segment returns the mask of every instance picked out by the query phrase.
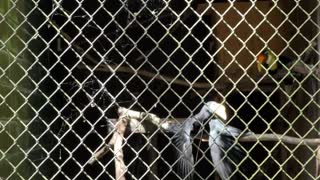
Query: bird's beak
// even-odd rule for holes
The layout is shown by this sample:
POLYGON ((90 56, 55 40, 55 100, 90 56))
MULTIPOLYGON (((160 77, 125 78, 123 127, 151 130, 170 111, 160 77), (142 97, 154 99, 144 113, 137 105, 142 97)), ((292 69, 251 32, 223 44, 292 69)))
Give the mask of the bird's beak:
POLYGON ((222 120, 226 121, 227 119, 226 107, 223 105, 219 103, 213 102, 215 101, 211 101, 207 103, 207 105, 212 113, 213 113, 221 118, 222 120))
POLYGON ((263 54, 259 54, 257 58, 257 66, 258 72, 261 72, 262 71, 262 67, 264 63, 266 63, 267 58, 266 55, 263 54))
POLYGON ((226 109, 225 106, 224 107, 221 103, 220 106, 216 109, 215 113, 221 118, 222 118, 222 120, 226 121, 227 119, 226 109))
POLYGON ((262 70, 262 66, 260 62, 257 62, 257 67, 259 74, 262 70))

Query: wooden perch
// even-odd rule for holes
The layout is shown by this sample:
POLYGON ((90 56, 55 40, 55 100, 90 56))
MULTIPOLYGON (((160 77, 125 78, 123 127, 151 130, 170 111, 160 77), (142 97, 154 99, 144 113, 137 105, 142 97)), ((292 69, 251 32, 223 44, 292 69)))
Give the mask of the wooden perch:
POLYGON ((124 156, 122 148, 123 144, 124 136, 125 131, 128 124, 128 120, 127 118, 119 109, 118 114, 119 114, 119 118, 117 122, 116 123, 115 130, 112 137, 107 145, 103 146, 100 150, 95 153, 93 158, 91 158, 88 162, 89 164, 93 164, 96 160, 98 160, 101 158, 108 152, 113 148, 113 152, 115 156, 115 175, 116 175, 115 179, 120 180, 125 180, 125 175, 126 169, 127 169, 123 159, 124 156))
POLYGON ((295 72, 299 73, 305 76, 310 75, 308 74, 313 74, 318 77, 320 77, 320 70, 317 66, 315 69, 314 65, 305 64, 299 63, 297 63, 297 64, 293 66, 292 71, 295 72))
POLYGON ((247 142, 266 141, 280 141, 287 144, 299 145, 303 145, 316 146, 320 145, 320 138, 298 138, 284 135, 280 134, 255 134, 253 135, 249 135, 241 137, 239 139, 240 142, 247 142))
POLYGON ((316 153, 316 177, 319 177, 320 175, 320 146, 318 146, 316 153))
POLYGON ((162 120, 157 116, 155 114, 142 112, 131 110, 128 109, 123 107, 119 107, 118 112, 124 115, 129 119, 135 119, 140 121, 143 120, 147 120, 158 126, 159 125, 161 124, 162 120))
POLYGON ((117 130, 114 134, 115 138, 114 150, 115 158, 115 175, 117 180, 125 180, 125 175, 126 169, 127 169, 123 159, 124 155, 123 156, 122 144, 125 130, 128 123, 127 124, 127 120, 124 116, 120 116, 119 120, 117 123, 117 130))
MULTIPOLYGON (((177 79, 177 78, 164 75, 158 73, 150 72, 146 70, 136 69, 132 69, 131 67, 115 65, 111 65, 107 63, 103 63, 95 58, 85 51, 82 47, 77 44, 73 42, 73 40, 67 33, 63 32, 55 22, 49 20, 49 22, 56 30, 60 32, 62 39, 72 46, 77 53, 84 56, 92 65, 90 66, 86 64, 79 64, 76 68, 83 69, 89 69, 98 72, 102 72, 121 73, 136 74, 148 78, 152 78, 157 80, 164 81, 169 84, 173 84, 201 89, 212 89, 213 86, 216 90, 232 88, 235 84, 238 89, 245 91, 249 90, 250 91, 255 87, 248 86, 248 84, 252 84, 252 80, 260 85, 259 86, 266 84, 268 86, 275 83, 270 77, 263 75, 258 75, 254 77, 251 77, 251 80, 240 80, 237 84, 231 83, 220 83, 218 84, 213 81, 211 82, 198 82, 190 83, 183 79, 177 79), (264 77, 262 82, 261 79, 262 77, 264 77)), ((313 65, 310 65, 301 63, 297 63, 292 67, 291 71, 297 73, 301 74, 305 76, 312 74, 320 78, 320 70, 318 67, 313 69, 313 65)), ((273 78, 276 79, 281 79, 287 75, 287 71, 283 70, 276 74, 273 78)), ((271 89, 267 87, 267 90, 271 89)))
POLYGON ((88 162, 88 163, 92 165, 97 160, 101 159, 103 156, 109 152, 112 147, 113 149, 114 144, 115 143, 110 141, 107 145, 105 145, 98 151, 93 155, 95 156, 91 158, 88 162))
MULTIPOLYGON (((215 83, 214 81, 210 82, 198 82, 190 83, 183 79, 179 79, 172 77, 139 69, 135 70, 130 67, 122 66, 118 67, 118 65, 101 64, 97 67, 89 67, 97 72, 125 73, 132 74, 136 74, 148 78, 152 78, 158 80, 163 81, 169 84, 174 84, 182 86, 192 87, 198 89, 210 89, 214 86, 216 90, 225 89, 235 86, 239 89, 244 90, 250 90, 254 89, 254 86, 248 86, 248 84, 252 84, 252 80, 260 86, 264 85, 269 86, 273 84, 276 85, 273 79, 279 80, 288 75, 288 70, 281 70, 276 74, 272 78, 265 74, 261 75, 257 75, 253 77, 252 76, 250 80, 244 79, 235 84, 233 83, 215 83), (261 81, 262 77, 264 79, 261 81)), ((291 72, 300 74, 304 76, 307 76, 312 74, 320 78, 320 68, 315 68, 311 65, 298 63, 292 67, 291 72)), ((88 69, 83 65, 79 65, 78 68, 81 69, 88 69)), ((91 56, 84 55, 88 58, 91 56)), ((269 90, 271 88, 265 87, 269 90)))
MULTIPOLYGON (((145 133, 149 130, 144 127, 142 121, 149 121, 162 130, 167 131, 173 126, 183 120, 181 119, 166 119, 162 119, 155 115, 155 114, 131 110, 126 108, 120 107, 118 111, 123 117, 123 118, 127 120, 125 124, 120 123, 122 131, 126 125, 130 126, 130 129, 135 131, 132 133, 145 133), (129 122, 133 120, 133 123, 129 122)), ((253 135, 248 135, 240 137, 237 141, 244 142, 270 141, 280 142, 278 141, 288 144, 298 145, 319 146, 320 144, 320 138, 298 138, 284 135, 280 134, 251 134, 253 135)), ((112 146, 116 142, 115 140, 120 133, 115 132, 114 135, 108 144, 99 150, 89 162, 89 164, 93 164, 97 160, 98 160, 109 151, 112 146)), ((199 139, 202 141, 208 141, 208 136, 203 136, 201 137, 195 137, 195 139, 199 139)), ((122 136, 119 136, 122 142, 123 133, 122 136)), ((121 157, 118 158, 121 159, 121 157)), ((119 121, 118 124, 119 126, 119 121)))
MULTIPOLYGON (((303 62, 297 62, 294 64, 287 65, 290 66, 288 67, 292 66, 290 71, 293 73, 297 73, 303 75, 303 76, 314 75, 318 77, 320 77, 320 70, 319 68, 314 66, 314 65, 302 63, 303 62)), ((284 69, 282 69, 273 77, 276 79, 281 79, 288 74, 288 70, 284 69)))
MULTIPOLYGON (((170 84, 172 83, 173 84, 184 86, 190 86, 194 88, 207 89, 209 89, 214 86, 213 85, 212 83, 196 82, 191 84, 189 83, 185 80, 181 79, 177 79, 177 78, 164 75, 158 73, 154 73, 149 71, 139 69, 137 70, 131 68, 126 66, 122 66, 118 67, 118 65, 110 65, 102 64, 95 68, 93 68, 94 71, 99 72, 107 72, 116 73, 114 72, 120 73, 137 74, 144 77, 149 78, 153 78, 157 80, 164 81, 170 84)), ((79 65, 78 68, 81 69, 86 69, 86 67, 82 65, 83 66, 79 65)))
MULTIPOLYGON (((299 145, 303 145, 316 146, 320 145, 320 138, 298 138, 284 135, 280 134, 251 134, 253 135, 248 135, 240 137, 239 140, 241 142, 246 142, 267 141, 280 141, 287 144, 299 145)), ((142 120, 142 119, 151 121, 153 123, 157 126, 166 131, 166 130, 171 129, 169 128, 177 123, 177 121, 176 120, 164 119, 162 119, 153 114, 149 113, 140 112, 132 110, 131 110, 121 107, 121 111, 126 113, 127 118, 134 118, 138 120, 142 120)), ((200 140, 207 141, 208 137, 205 137, 200 140)))

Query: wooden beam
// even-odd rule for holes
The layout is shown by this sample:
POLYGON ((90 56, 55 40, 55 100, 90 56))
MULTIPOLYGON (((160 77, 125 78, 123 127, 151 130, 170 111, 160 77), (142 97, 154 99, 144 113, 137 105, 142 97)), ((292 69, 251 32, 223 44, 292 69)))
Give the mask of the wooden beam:
POLYGON ((122 146, 122 142, 123 144, 125 130, 127 126, 127 120, 124 116, 120 116, 119 120, 117 123, 116 128, 117 126, 116 131, 114 134, 115 141, 114 146, 115 164, 115 176, 117 180, 125 180, 125 173, 127 170, 126 166, 124 162, 124 156, 122 146))
MULTIPOLYGON (((93 164, 97 160, 103 157, 109 151, 111 146, 114 145, 114 152, 119 154, 114 154, 117 156, 116 161, 116 174, 120 179, 124 178, 124 172, 125 166, 123 162, 123 153, 121 148, 122 144, 122 140, 126 126, 134 126, 129 128, 136 131, 133 133, 143 133, 148 132, 147 127, 141 128, 136 128, 137 126, 136 121, 149 121, 153 123, 155 127, 163 129, 164 131, 168 131, 170 129, 178 123, 179 123, 176 119, 172 120, 168 119, 162 119, 154 114, 150 113, 136 111, 121 107, 117 110, 121 116, 116 124, 116 129, 113 136, 108 144, 102 148, 93 155, 93 158, 88 161, 89 164, 93 164), (134 119, 135 123, 127 123, 132 119, 134 119)), ((316 146, 320 145, 320 138, 299 138, 288 136, 281 134, 251 134, 245 136, 239 137, 238 141, 241 142, 271 141, 280 141, 284 143, 297 145, 301 145, 316 146)), ((199 139, 206 142, 210 138, 206 135, 200 137, 196 136, 195 139, 199 139)), ((138 126, 143 126, 143 123, 139 123, 138 126)), ((183 119, 178 119, 181 121, 183 119)))

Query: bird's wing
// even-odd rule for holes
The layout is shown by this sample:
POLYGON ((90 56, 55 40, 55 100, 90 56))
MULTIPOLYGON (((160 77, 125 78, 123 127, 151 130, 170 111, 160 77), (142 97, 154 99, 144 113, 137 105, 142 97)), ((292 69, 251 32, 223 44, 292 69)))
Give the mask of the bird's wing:
POLYGON ((249 131, 243 133, 243 131, 235 127, 227 125, 221 134, 221 138, 224 143, 224 147, 230 151, 230 155, 237 155, 230 159, 236 160, 234 161, 237 162, 242 160, 242 159, 245 155, 243 148, 237 144, 236 140, 239 136, 244 136, 253 134, 253 133, 249 131))
POLYGON ((267 63, 270 68, 270 70, 274 71, 277 70, 278 66, 278 59, 275 54, 271 51, 269 50, 267 63))
POLYGON ((231 136, 234 138, 237 138, 238 136, 242 136, 240 137, 244 136, 253 135, 254 133, 250 131, 246 131, 244 132, 241 130, 235 127, 231 126, 226 126, 224 131, 222 131, 223 134, 231 136))
MULTIPOLYGON (((235 173, 236 168, 245 157, 245 153, 244 149, 236 143, 235 138, 239 136, 241 132, 241 130, 231 126, 225 126, 218 120, 211 120, 210 125, 210 137, 209 141, 211 150, 211 154, 212 158, 215 168, 219 175, 223 179, 230 179, 228 178, 234 179, 241 178, 241 173, 235 173)), ((240 168, 243 173, 245 170, 240 168)))
POLYGON ((236 137, 240 135, 242 131, 240 129, 230 126, 226 126, 224 130, 225 131, 221 131, 225 134, 231 136, 236 137))
POLYGON ((229 178, 232 171, 232 167, 229 162, 225 160, 225 154, 223 146, 223 142, 221 142, 221 138, 220 137, 214 138, 210 137, 209 139, 210 151, 213 163, 214 163, 215 169, 216 171, 223 180, 229 178))
POLYGON ((239 171, 237 170, 237 166, 240 166, 239 170, 243 173, 246 171, 240 165, 240 164, 245 157, 245 153, 242 149, 241 147, 236 144, 234 144, 235 142, 233 137, 232 136, 228 136, 222 133, 219 137, 214 140, 214 145, 210 147, 211 149, 211 154, 214 165, 216 170, 219 175, 223 180, 228 179, 242 179, 243 177, 239 171))
POLYGON ((194 120, 192 118, 188 118, 184 123, 181 128, 173 137, 173 143, 177 149, 178 161, 177 163, 178 167, 178 172, 181 177, 186 179, 192 179, 193 175, 194 161, 192 151, 192 146, 190 134, 193 127, 194 120))

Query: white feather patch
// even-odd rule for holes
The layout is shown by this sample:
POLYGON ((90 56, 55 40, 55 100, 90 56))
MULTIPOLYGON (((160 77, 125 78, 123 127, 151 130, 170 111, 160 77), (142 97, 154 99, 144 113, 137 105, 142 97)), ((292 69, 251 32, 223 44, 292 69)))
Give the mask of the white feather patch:
POLYGON ((227 120, 227 115, 225 106, 219 103, 212 101, 206 103, 209 108, 211 111, 213 113, 217 115, 223 119, 221 120, 225 120, 223 121, 227 120))

